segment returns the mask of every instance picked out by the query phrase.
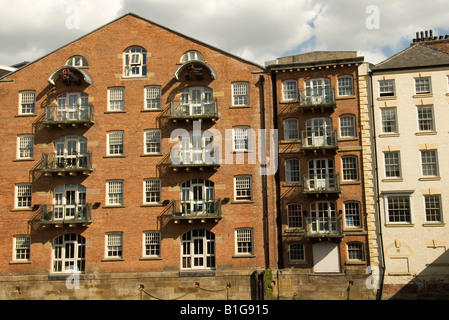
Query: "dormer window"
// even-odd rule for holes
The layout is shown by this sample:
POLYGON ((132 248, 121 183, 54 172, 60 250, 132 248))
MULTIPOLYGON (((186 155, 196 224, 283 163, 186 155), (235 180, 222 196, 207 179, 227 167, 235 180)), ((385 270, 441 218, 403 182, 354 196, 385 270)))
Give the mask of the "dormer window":
POLYGON ((141 47, 135 46, 127 49, 124 53, 124 58, 123 62, 124 64, 124 68, 123 73, 124 77, 139 77, 146 76, 147 70, 146 63, 146 59, 147 53, 145 49, 141 47))
POLYGON ((204 57, 203 56, 200 52, 193 50, 192 50, 183 54, 181 58, 180 62, 183 63, 193 60, 202 61, 204 61, 204 57))
POLYGON ((67 60, 66 65, 76 67, 87 67, 89 66, 87 60, 87 59, 82 56, 78 55, 74 56, 73 56, 67 60))

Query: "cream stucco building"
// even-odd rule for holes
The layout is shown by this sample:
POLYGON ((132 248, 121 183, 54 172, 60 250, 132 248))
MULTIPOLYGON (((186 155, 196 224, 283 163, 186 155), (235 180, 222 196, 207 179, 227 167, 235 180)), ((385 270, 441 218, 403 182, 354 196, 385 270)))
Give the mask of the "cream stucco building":
POLYGON ((423 42, 415 41, 409 48, 372 67, 371 74, 372 128, 375 138, 372 148, 376 159, 375 178, 377 198, 377 234, 383 239, 380 255, 382 299, 409 297, 423 298, 448 292, 449 278, 449 190, 448 186, 449 172, 449 94, 448 80, 449 76, 449 53, 432 47, 423 42))

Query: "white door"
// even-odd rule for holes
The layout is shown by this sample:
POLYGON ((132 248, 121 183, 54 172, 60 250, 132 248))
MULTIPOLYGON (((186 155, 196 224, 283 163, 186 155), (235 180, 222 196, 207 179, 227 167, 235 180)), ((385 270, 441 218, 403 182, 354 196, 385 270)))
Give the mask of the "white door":
POLYGON ((340 272, 340 268, 339 249, 338 244, 331 242, 320 242, 316 243, 312 246, 313 250, 314 272, 317 273, 335 273, 340 272))
POLYGON ((309 170, 310 188, 311 190, 326 189, 331 189, 335 187, 334 174, 334 169, 333 160, 329 159, 315 159, 309 161, 309 170))
POLYGON ((307 146, 325 146, 329 145, 330 140, 332 132, 331 127, 331 119, 327 118, 316 118, 307 120, 306 124, 307 134, 307 146))

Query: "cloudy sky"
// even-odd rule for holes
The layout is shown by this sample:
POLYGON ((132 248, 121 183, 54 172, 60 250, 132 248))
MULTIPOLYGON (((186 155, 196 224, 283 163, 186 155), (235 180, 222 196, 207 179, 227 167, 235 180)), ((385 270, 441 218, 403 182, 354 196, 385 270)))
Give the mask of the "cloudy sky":
POLYGON ((283 56, 319 50, 343 50, 356 51, 369 62, 377 63, 409 46, 417 31, 433 30, 434 35, 449 35, 449 0, 443 0, 307 0, 13 0, 0 0, 0 65, 9 66, 22 61, 33 61, 52 51, 61 47, 123 15, 130 12, 221 49, 262 65, 267 61, 283 56))

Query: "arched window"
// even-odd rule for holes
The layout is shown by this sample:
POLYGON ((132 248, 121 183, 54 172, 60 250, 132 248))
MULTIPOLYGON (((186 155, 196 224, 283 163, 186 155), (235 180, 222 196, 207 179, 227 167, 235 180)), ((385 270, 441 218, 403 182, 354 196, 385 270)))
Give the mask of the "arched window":
POLYGON ((83 92, 67 92, 58 96, 57 100, 56 121, 69 121, 86 120, 90 118, 91 110, 90 112, 88 101, 88 94, 83 92))
POLYGON ((316 104, 326 104, 331 103, 333 98, 332 93, 330 86, 330 80, 326 78, 319 78, 315 79, 312 79, 305 82, 305 96, 307 104, 315 105, 316 104))
POLYGON ((181 236, 181 269, 215 269, 215 236, 211 231, 200 229, 197 229, 188 231, 181 236))
POLYGON ((80 55, 76 55, 71 57, 67 60, 66 65, 76 67, 88 67, 89 65, 87 59, 80 55))
POLYGON ((55 141, 55 160, 54 164, 59 168, 63 169, 70 168, 87 168, 88 164, 89 156, 87 152, 87 140, 85 137, 74 135, 66 136, 60 138, 55 141))
POLYGON ((62 273, 85 272, 85 238, 79 234, 67 233, 69 234, 64 234, 57 237, 53 240, 52 269, 52 273, 62 273))
POLYGON ((338 77, 338 95, 341 96, 352 96, 353 94, 353 80, 352 76, 346 75, 347 76, 342 76, 338 77))
POLYGON ((147 56, 147 51, 143 48, 138 46, 134 46, 125 50, 123 57, 123 67, 124 65, 123 74, 124 77, 137 77, 146 76, 147 72, 146 60, 147 56))
POLYGON ((180 60, 181 63, 183 63, 194 60, 200 61, 204 61, 204 59, 203 55, 199 52, 195 50, 191 50, 183 54, 180 60))

